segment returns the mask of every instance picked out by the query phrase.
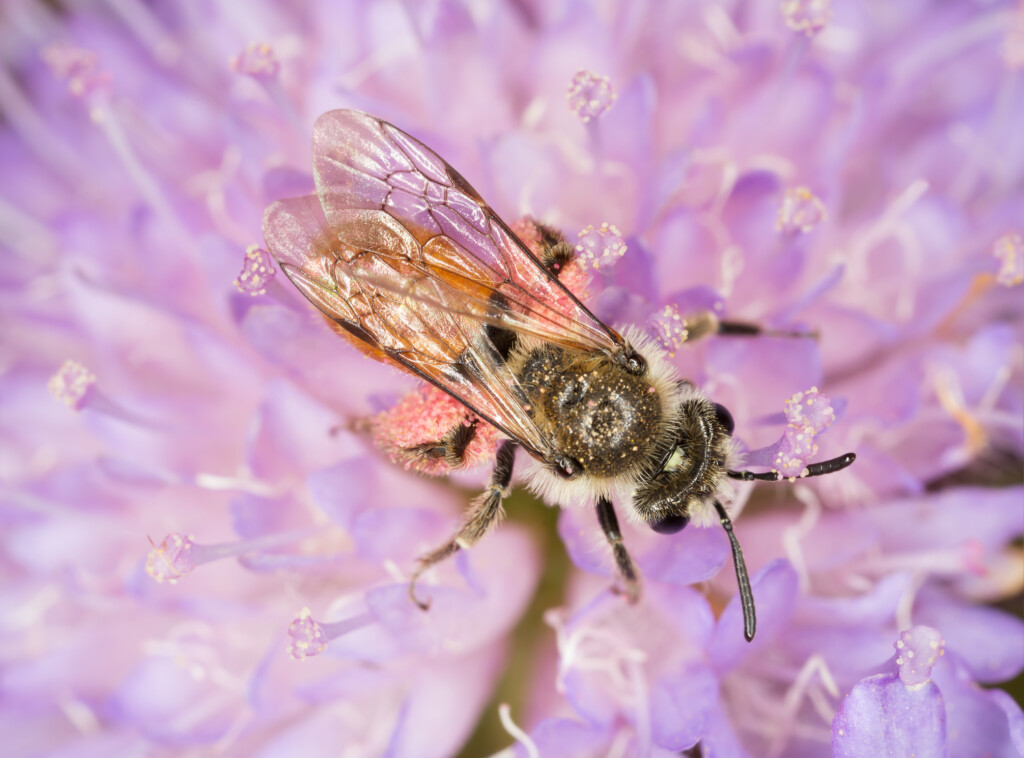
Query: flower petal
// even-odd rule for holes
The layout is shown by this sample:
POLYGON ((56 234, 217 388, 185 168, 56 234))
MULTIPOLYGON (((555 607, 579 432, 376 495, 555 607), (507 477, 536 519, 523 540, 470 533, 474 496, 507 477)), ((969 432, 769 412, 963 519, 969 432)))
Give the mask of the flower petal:
POLYGON ((757 631, 754 641, 749 643, 744 639, 742 611, 738 594, 732 598, 719 618, 711 644, 708 651, 715 671, 721 674, 738 666, 746 659, 771 645, 779 635, 783 633, 795 606, 799 592, 797 574, 787 560, 778 559, 767 565, 752 577, 751 585, 757 610, 757 631))
POLYGON ((680 751, 694 746, 704 733, 709 712, 718 697, 718 680, 709 666, 701 663, 692 663, 658 678, 652 685, 649 696, 651 703, 650 711, 653 741, 658 745, 669 750, 680 751))
POLYGON ((933 681, 910 687, 905 686, 896 674, 883 674, 861 680, 844 699, 833 722, 832 750, 834 758, 863 758, 867 756, 914 756, 918 758, 946 758, 946 709, 938 686, 933 681))
POLYGON ((952 651, 942 658, 933 675, 934 682, 940 689, 948 715, 948 754, 957 758, 1015 758, 1020 755, 1019 748, 1023 716, 1019 708, 1007 710, 1005 702, 994 696, 1000 691, 983 689, 974 682, 970 670, 952 651))

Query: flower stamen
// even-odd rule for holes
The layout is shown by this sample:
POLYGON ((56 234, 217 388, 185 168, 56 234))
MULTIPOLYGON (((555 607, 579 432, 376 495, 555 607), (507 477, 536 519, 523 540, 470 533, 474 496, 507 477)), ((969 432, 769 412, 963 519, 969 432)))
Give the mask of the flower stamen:
POLYGON ((826 218, 826 210, 823 202, 806 187, 801 186, 786 190, 778 210, 776 220, 776 228, 780 233, 791 234, 801 233, 805 234, 811 231, 826 218))
POLYGON ((233 71, 250 77, 262 83, 277 78, 280 68, 280 64, 271 46, 266 43, 253 43, 248 44, 243 51, 232 58, 229 65, 233 71))
MULTIPOLYGON (((811 692, 817 688, 811 678, 817 675, 827 694, 838 701, 840 695, 840 691, 823 656, 816 653, 809 657, 801 668, 792 684, 787 690, 783 699, 781 713, 776 721, 777 729, 769 744, 767 756, 774 758, 783 755, 789 740, 794 734, 793 730, 799 711, 801 702, 805 695, 811 700, 811 692)), ((835 714, 834 708, 823 712, 818 711, 824 722, 830 725, 835 714)))
POLYGON ((579 264, 584 268, 607 269, 614 265, 628 251, 618 227, 603 222, 600 227, 588 226, 578 233, 578 241, 576 248, 579 264))
POLYGON ((1024 240, 1019 234, 1011 233, 998 238, 993 246, 992 255, 1000 261, 1000 268, 996 276, 997 283, 1005 287, 1019 286, 1024 280, 1024 240))
POLYGON ((937 372, 934 381, 936 396, 943 410, 960 425, 966 438, 963 453, 963 464, 974 458, 988 446, 988 436, 984 427, 967 408, 958 380, 950 369, 942 369, 937 372))
POLYGON ((47 388, 52 396, 57 400, 73 410, 78 411, 83 408, 93 386, 96 382, 96 376, 83 365, 69 358, 50 379, 47 384, 47 388))
POLYGON ((165 537, 159 545, 150 540, 153 549, 148 553, 145 567, 148 575, 159 583, 167 582, 172 585, 201 565, 226 558, 261 552, 305 539, 318 530, 305 529, 235 542, 206 545, 196 543, 193 536, 172 532, 165 537))
MULTIPOLYGON (((643 663, 647 657, 644 651, 631 647, 627 641, 616 635, 588 624, 580 624, 580 614, 570 621, 566 620, 560 611, 556 609, 547 612, 544 617, 545 622, 555 630, 557 647, 559 651, 559 664, 556 679, 556 689, 560 692, 565 692, 565 678, 571 669, 586 671, 598 671, 606 673, 612 681, 615 691, 626 692, 631 686, 627 666, 634 663, 643 663)), ((592 613, 594 605, 583 612, 592 613)))
POLYGON ((787 26, 794 31, 801 32, 811 38, 820 32, 828 25, 832 15, 831 0, 783 0, 780 6, 781 13, 787 26))
POLYGON ((528 754, 529 758, 540 758, 540 752, 532 738, 511 719, 510 706, 506 703, 501 703, 498 708, 499 718, 503 727, 515 740, 521 744, 528 754))
POLYGON ((800 588, 802 593, 809 593, 811 589, 810 572, 800 543, 813 529, 820 519, 822 508, 819 500, 812 490, 804 486, 799 486, 794 489, 794 495, 805 507, 798 521, 784 530, 782 536, 782 541, 787 557, 797 573, 800 588))
POLYGON ((690 335, 687 320, 683 318, 677 306, 671 303, 665 305, 661 313, 654 317, 651 321, 651 328, 657 341, 666 351, 670 358, 674 358, 677 350, 687 341, 690 335))
POLYGON ((584 124, 603 115, 611 107, 618 95, 611 84, 610 78, 606 76, 601 76, 586 70, 579 70, 573 77, 567 90, 567 98, 570 109, 578 115, 584 124))
POLYGON ((371 613, 365 613, 337 622, 318 622, 312 616, 309 607, 303 607, 290 623, 288 629, 289 642, 288 647, 289 655, 294 659, 300 661, 316 656, 325 651, 331 641, 351 632, 375 622, 376 618, 371 613))
POLYGON ((235 286, 239 291, 252 296, 257 296, 265 293, 267 284, 272 280, 276 272, 270 254, 256 245, 251 245, 247 248, 243 263, 242 271, 234 281, 235 286))
POLYGON ((944 652, 945 643, 940 633, 933 628, 925 626, 917 626, 900 633, 900 638, 893 644, 897 652, 896 664, 899 668, 899 679, 909 687, 913 687, 930 681, 932 669, 944 652))

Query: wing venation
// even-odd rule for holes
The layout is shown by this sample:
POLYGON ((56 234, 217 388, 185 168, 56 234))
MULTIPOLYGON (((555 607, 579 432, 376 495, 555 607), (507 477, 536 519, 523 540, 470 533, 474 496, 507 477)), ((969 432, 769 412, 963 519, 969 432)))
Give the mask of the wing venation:
POLYGON ((489 324, 578 351, 612 353, 622 348, 621 337, 594 317, 557 279, 551 276, 464 179, 431 149, 395 127, 358 111, 334 111, 319 117, 314 132, 314 175, 318 196, 275 202, 266 210, 263 235, 283 270, 304 296, 355 340, 362 341, 364 352, 398 364, 443 390, 539 458, 549 461, 556 452, 533 423, 521 388, 481 326, 489 324))

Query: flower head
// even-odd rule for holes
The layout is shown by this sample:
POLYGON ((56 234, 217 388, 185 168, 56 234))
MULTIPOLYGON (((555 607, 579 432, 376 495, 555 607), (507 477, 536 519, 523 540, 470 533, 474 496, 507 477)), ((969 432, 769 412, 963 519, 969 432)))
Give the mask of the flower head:
MULTIPOLYGON (((0 731, 24 754, 264 754, 455 755, 480 726, 474 745, 526 755, 640 755, 700 749, 713 756, 966 755, 1020 752, 1024 714, 997 685, 1024 670, 1024 622, 993 605, 1022 591, 1020 460, 1024 457, 1021 271, 1021 11, 1012 4, 787 2, 739 11, 719 3, 339 2, 290 7, 251 1, 242 15, 206 4, 47 4, 13 0, 3 6, 0 141, 1 310, 0 433, 3 455, 0 731), (317 315, 269 259, 260 221, 270 202, 315 193, 310 144, 315 118, 337 107, 373 112, 443 155, 535 253, 556 229, 578 258, 557 257, 559 277, 608 326, 629 335, 648 329, 683 378, 719 406, 717 425, 733 429, 719 461, 754 473, 720 492, 750 569, 758 634, 747 644, 727 536, 713 507, 671 536, 633 520, 628 496, 613 503, 644 592, 635 606, 622 596, 614 549, 590 509, 561 510, 556 529, 570 568, 557 570, 561 547, 541 554, 538 532, 510 522, 418 577, 426 614, 408 596, 417 558, 449 541, 466 507, 485 487, 501 435, 484 426, 459 461, 438 455, 437 433, 481 424, 463 405, 388 364, 317 315), (817 464, 853 450, 855 465, 815 478, 817 464)), ((509 502, 511 520, 542 505, 509 502)))

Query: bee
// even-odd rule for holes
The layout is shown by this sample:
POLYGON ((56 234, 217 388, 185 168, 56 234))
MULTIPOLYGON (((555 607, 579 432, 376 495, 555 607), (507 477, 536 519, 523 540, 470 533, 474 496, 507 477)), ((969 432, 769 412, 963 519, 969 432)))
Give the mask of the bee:
MULTIPOLYGON (((273 202, 264 215, 264 237, 281 270, 338 332, 368 356, 411 373, 465 408, 466 418, 437 438, 401 450, 407 461, 444 461, 453 469, 463 464, 473 440, 489 432, 497 439, 491 481, 449 541, 420 558, 408 586, 411 599, 426 610, 427 604, 416 596, 416 581, 425 570, 481 540, 503 516, 503 500, 509 493, 517 451, 528 456, 527 484, 549 503, 591 503, 613 553, 623 592, 632 603, 640 597, 640 576, 625 546, 613 503, 627 509, 633 519, 664 535, 680 532, 692 519, 718 519, 728 534, 743 609, 745 638, 752 641, 756 627, 754 601, 741 549, 722 500, 729 501, 729 479, 778 481, 782 475, 737 470, 732 440, 735 425, 729 412, 680 375, 660 348, 635 328, 622 333, 601 322, 562 279, 576 253, 557 230, 534 222, 529 246, 501 219, 460 174, 423 143, 383 120, 353 110, 334 110, 319 117, 314 128, 313 148, 316 195, 273 202)), ((754 334, 757 329, 703 315, 703 332, 754 334)), ((806 467, 805 477, 839 471, 854 462, 853 453, 806 467)))

